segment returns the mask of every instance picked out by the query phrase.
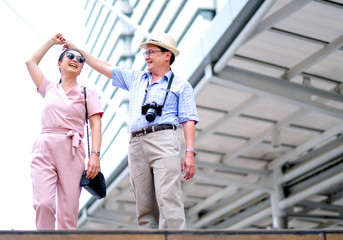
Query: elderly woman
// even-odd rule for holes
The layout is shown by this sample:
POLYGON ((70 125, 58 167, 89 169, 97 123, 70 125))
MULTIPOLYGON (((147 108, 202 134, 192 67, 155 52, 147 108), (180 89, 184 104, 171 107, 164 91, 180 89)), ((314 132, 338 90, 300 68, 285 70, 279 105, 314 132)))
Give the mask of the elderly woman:
MULTIPOLYGON (((63 51, 58 60, 58 65, 62 78, 54 83, 47 80, 38 65, 43 57, 52 46, 67 43, 61 34, 56 34, 39 48, 26 63, 27 67, 32 79, 36 86, 38 91, 45 100, 45 105, 43 109, 41 119, 42 131, 34 143, 32 152, 31 173, 33 188, 33 203, 36 214, 36 229, 55 229, 56 213, 57 208, 57 229, 76 229, 77 225, 80 191, 80 179, 85 166, 85 152, 82 140, 84 135, 85 111, 84 88, 77 84, 77 76, 81 73, 85 59, 79 51, 70 49, 63 51)), ((87 178, 93 178, 98 174, 100 167, 101 127, 101 118, 103 111, 95 90, 86 88, 89 121, 92 133, 92 153, 87 166, 87 178)))

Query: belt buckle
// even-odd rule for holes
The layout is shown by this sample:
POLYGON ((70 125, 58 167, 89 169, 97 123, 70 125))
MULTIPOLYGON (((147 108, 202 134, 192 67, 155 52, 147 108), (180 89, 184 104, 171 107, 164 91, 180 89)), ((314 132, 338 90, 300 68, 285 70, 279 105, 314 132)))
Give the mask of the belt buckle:
POLYGON ((147 128, 143 128, 140 132, 135 134, 135 137, 139 137, 147 134, 146 129, 147 128))

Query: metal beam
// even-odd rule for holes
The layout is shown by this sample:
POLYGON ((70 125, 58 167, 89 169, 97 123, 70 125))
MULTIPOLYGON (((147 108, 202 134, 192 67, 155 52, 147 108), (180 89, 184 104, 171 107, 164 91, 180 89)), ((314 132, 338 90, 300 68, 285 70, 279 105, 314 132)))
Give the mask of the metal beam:
POLYGON ((255 94, 262 96, 267 97, 299 106, 306 109, 323 113, 341 119, 343 118, 343 110, 329 106, 319 102, 316 102, 311 99, 314 96, 339 102, 343 102, 343 96, 339 94, 315 88, 304 86, 299 84, 268 76, 228 66, 227 66, 216 76, 211 77, 211 82, 223 86, 249 92, 255 94))
POLYGON ((247 40, 251 40, 253 38, 257 36, 261 33, 269 29, 270 28, 296 12, 296 11, 300 9, 309 3, 314 0, 293 0, 293 1, 289 3, 277 11, 260 22, 252 33, 247 40))
MULTIPOLYGON (((311 169, 314 169, 326 162, 330 160, 343 153, 342 145, 343 143, 343 135, 326 145, 314 150, 301 159, 302 164, 297 165, 297 167, 291 170, 286 173, 280 178, 278 180, 279 184, 281 184, 291 180, 292 179, 296 178, 304 174, 311 169)), ((299 161, 299 159, 296 160, 299 161)))
POLYGON ((253 29, 254 23, 251 19, 261 7, 261 6, 276 0, 256 0, 252 1, 242 0, 236 0, 234 1, 227 1, 220 12, 215 16, 211 23, 211 25, 203 36, 194 42, 188 53, 188 57, 179 59, 173 66, 173 70, 175 70, 187 80, 189 81, 192 86, 196 86, 204 75, 205 67, 211 63, 216 63, 221 59, 223 65, 226 65, 226 58, 231 56, 231 52, 228 52, 224 58, 223 54, 235 40, 237 45, 234 49, 241 45, 236 39, 240 34, 242 39, 243 37, 241 33, 249 22, 253 29), (185 62, 187 62, 187 68, 183 67, 185 62), (230 8, 234 4, 235 8, 230 8))
POLYGON ((242 112, 246 109, 250 107, 254 104, 255 104, 258 97, 254 95, 247 99, 242 103, 234 109, 228 113, 224 115, 212 124, 202 131, 201 132, 201 133, 197 135, 197 144, 198 144, 203 140, 204 140, 210 135, 216 131, 216 130, 221 128, 234 118, 238 116, 242 112))
POLYGON ((297 204, 297 206, 307 207, 316 208, 317 208, 330 211, 337 212, 339 213, 339 216, 342 220, 343 210, 343 206, 339 205, 330 204, 322 202, 317 202, 306 200, 297 204))
POLYGON ((218 191, 214 194, 208 197, 202 201, 193 206, 185 212, 187 216, 193 215, 197 215, 201 210, 206 209, 213 206, 219 201, 223 199, 226 199, 231 196, 237 194, 237 191, 238 187, 230 185, 228 186, 222 190, 218 191))
POLYGON ((289 218, 298 219, 299 219, 311 221, 317 221, 319 220, 327 222, 327 221, 338 222, 342 222, 342 218, 340 217, 324 215, 318 215, 310 214, 306 215, 300 214, 292 214, 288 215, 289 218))
POLYGON ((257 25, 264 16, 270 9, 276 1, 277 0, 266 0, 259 8, 255 14, 249 19, 249 21, 240 32, 239 34, 224 53, 214 66, 214 72, 218 73, 219 72, 227 65, 227 63, 231 58, 237 50, 246 40, 249 36, 254 30, 257 25))
POLYGON ((218 218, 235 209, 249 202, 254 200, 264 193, 263 191, 253 191, 250 193, 245 195, 238 199, 234 202, 222 207, 210 212, 210 213, 206 215, 192 225, 193 228, 200 228, 203 226, 207 225, 211 222, 218 218))
POLYGON ((312 66, 316 63, 320 61, 339 48, 342 47, 343 43, 343 35, 340 35, 340 36, 326 46, 322 48, 313 54, 307 57, 306 59, 299 63, 295 66, 287 71, 283 74, 282 78, 289 80, 312 66))
MULTIPOLYGON (((228 229, 228 228, 237 230, 239 228, 231 228, 232 225, 241 222, 246 223, 245 220, 250 218, 251 217, 256 215, 256 213, 259 217, 261 213, 270 211, 270 200, 266 200, 255 204, 244 211, 239 212, 232 216, 225 219, 225 220, 214 226, 210 226, 213 228, 220 229, 228 229)), ((256 225, 257 221, 252 221, 250 225, 256 225)))
POLYGON ((267 129, 254 136, 250 139, 243 145, 232 151, 227 153, 223 158, 223 162, 228 164, 229 162, 233 160, 237 157, 242 153, 252 148, 269 136, 273 133, 274 129, 278 129, 279 130, 284 128, 289 125, 292 121, 294 121, 304 115, 306 111, 301 109, 291 114, 281 121, 275 125, 267 128, 267 129))
POLYGON ((109 220, 102 218, 89 217, 86 219, 90 222, 103 223, 109 225, 125 228, 132 228, 137 229, 137 223, 133 222, 132 223, 127 221, 111 220, 109 220))
POLYGON ((280 166, 291 159, 303 152, 314 147, 318 144, 331 137, 342 132, 343 128, 343 123, 337 125, 314 138, 298 146, 293 150, 289 152, 274 160, 269 164, 268 169, 272 169, 276 167, 280 166))
POLYGON ((242 179, 243 180, 238 180, 233 177, 222 178, 222 177, 215 176, 215 174, 206 174, 199 171, 198 170, 196 177, 197 180, 201 180, 206 182, 207 183, 215 184, 220 185, 226 186, 231 185, 237 186, 245 189, 254 190, 258 190, 268 192, 272 189, 271 188, 269 182, 270 178, 266 176, 256 176, 256 180, 254 181, 250 181, 242 179))
POLYGON ((298 193, 279 202, 278 207, 284 209, 291 206, 292 206, 305 199, 315 194, 324 189, 326 189, 332 186, 337 184, 341 184, 343 181, 343 173, 339 173, 321 182, 298 193))
POLYGON ((278 229, 286 229, 287 227, 286 213, 284 209, 278 207, 278 203, 285 198, 285 197, 282 184, 279 184, 277 180, 282 173, 282 172, 281 168, 274 168, 271 175, 272 179, 271 183, 273 191, 271 191, 270 198, 271 202, 271 206, 273 223, 273 228, 278 229))
POLYGON ((258 212, 254 212, 254 213, 249 215, 241 221, 236 221, 234 224, 227 227, 226 230, 233 230, 242 229, 254 224, 260 220, 271 215, 271 208, 269 207, 263 209, 258 212))
MULTIPOLYGON (((316 194, 317 192, 327 188, 335 184, 342 183, 343 179, 343 173, 339 173, 331 177, 326 180, 319 183, 301 192, 283 200, 279 202, 278 207, 284 209, 292 206, 312 195, 316 194)), ((232 225, 225 229, 239 229, 244 228, 262 219, 263 218, 271 216, 272 212, 270 207, 269 207, 259 212, 252 215, 239 222, 236 222, 232 225)))
POLYGON ((106 208, 98 208, 97 211, 92 214, 93 215, 88 215, 88 217, 100 217, 107 220, 119 220, 117 221, 123 220, 124 217, 130 217, 134 220, 137 216, 136 212, 134 207, 133 206, 133 211, 117 210, 119 209, 115 210, 106 208))
POLYGON ((230 166, 224 164, 208 162, 207 162, 199 160, 196 161, 197 167, 200 167, 214 169, 225 170, 229 171, 234 172, 249 174, 254 174, 267 177, 269 173, 268 170, 260 169, 244 168, 246 167, 234 166, 230 165, 230 166))

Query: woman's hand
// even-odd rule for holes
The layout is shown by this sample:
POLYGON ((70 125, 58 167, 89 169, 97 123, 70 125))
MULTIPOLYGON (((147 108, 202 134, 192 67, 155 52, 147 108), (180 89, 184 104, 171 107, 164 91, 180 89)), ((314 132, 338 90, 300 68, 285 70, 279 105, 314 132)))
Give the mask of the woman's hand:
POLYGON ((100 161, 99 156, 93 153, 92 152, 90 159, 88 160, 87 173, 86 177, 90 179, 94 179, 92 178, 96 177, 100 170, 100 161))
POLYGON ((66 44, 66 40, 61 33, 58 33, 54 35, 51 39, 51 41, 52 41, 54 45, 62 44, 66 44))
POLYGON ((78 49, 78 47, 73 43, 64 39, 65 40, 64 43, 63 47, 63 51, 70 49, 75 49, 80 51, 80 49, 78 49))
POLYGON ((32 79, 34 82, 38 90, 40 87, 41 83, 44 76, 41 70, 38 66, 41 60, 46 53, 53 45, 60 44, 65 44, 66 40, 64 38, 61 33, 57 33, 43 44, 40 48, 36 50, 33 54, 26 62, 27 67, 32 79))
POLYGON ((63 51, 66 50, 71 49, 75 49, 82 53, 83 57, 86 59, 86 63, 92 68, 98 72, 102 74, 111 79, 112 77, 112 65, 109 63, 101 59, 95 57, 79 48, 77 45, 69 41, 65 41, 63 47, 63 51))

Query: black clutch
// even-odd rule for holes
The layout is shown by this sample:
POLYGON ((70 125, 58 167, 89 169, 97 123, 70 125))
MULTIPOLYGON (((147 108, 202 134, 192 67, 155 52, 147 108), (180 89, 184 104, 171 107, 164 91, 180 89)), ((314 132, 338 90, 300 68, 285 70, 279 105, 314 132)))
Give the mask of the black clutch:
POLYGON ((95 178, 91 179, 86 178, 87 172, 85 169, 81 177, 80 186, 84 188, 85 189, 96 198, 99 199, 104 198, 106 195, 106 186, 105 179, 102 173, 100 171, 98 174, 95 178))

